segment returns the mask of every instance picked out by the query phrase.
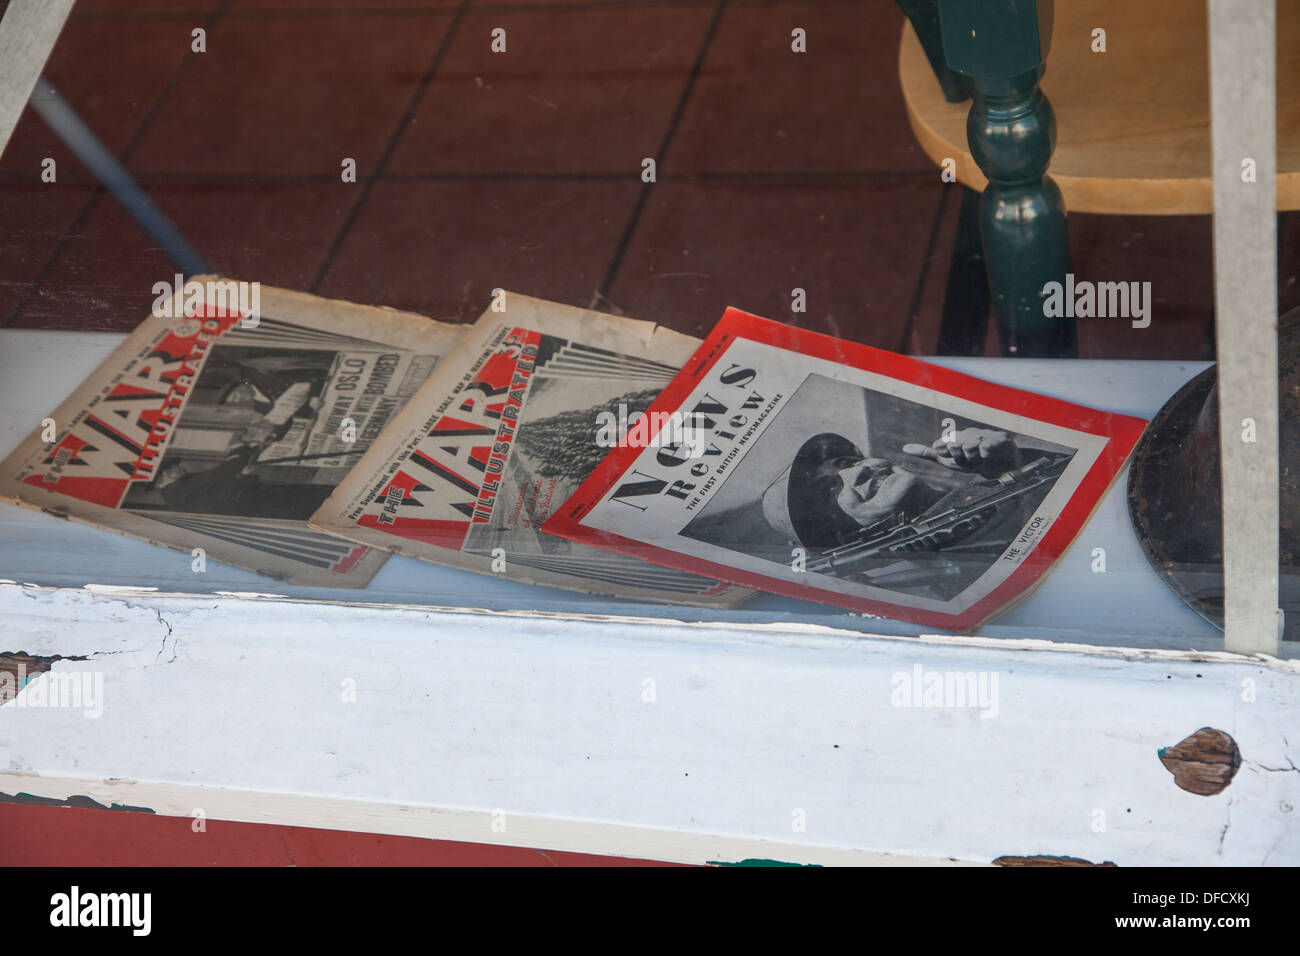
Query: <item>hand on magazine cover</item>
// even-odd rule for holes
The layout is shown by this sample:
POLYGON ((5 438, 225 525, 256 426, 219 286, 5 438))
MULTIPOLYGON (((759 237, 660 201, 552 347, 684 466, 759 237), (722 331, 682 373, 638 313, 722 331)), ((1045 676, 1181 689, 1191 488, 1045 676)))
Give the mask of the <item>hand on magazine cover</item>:
POLYGON ((1014 438, 1005 431, 975 428, 968 428, 957 432, 939 436, 929 447, 918 443, 906 443, 901 450, 906 454, 930 459, 949 468, 975 472, 985 477, 994 478, 1021 465, 1020 453, 1014 438))

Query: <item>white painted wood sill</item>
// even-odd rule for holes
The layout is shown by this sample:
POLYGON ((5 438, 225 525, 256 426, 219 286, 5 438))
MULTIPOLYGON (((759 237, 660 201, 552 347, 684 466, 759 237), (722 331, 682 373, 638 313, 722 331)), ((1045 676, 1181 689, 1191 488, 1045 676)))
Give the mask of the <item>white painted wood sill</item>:
MULTIPOLYGON (((990 862, 1000 857, 1046 855, 1129 864, 1295 864, 1300 861, 1300 664, 1289 644, 1280 658, 1224 654, 1220 634, 1183 606, 1148 567, 1129 526, 1121 478, 1071 550, 1029 599, 974 637, 922 635, 914 628, 765 596, 746 609, 713 614, 602 601, 394 558, 363 592, 297 588, 209 562, 206 574, 191 573, 190 557, 14 507, 0 512, 0 650, 56 659, 49 670, 0 711, 0 791, 63 798, 78 794, 173 815, 325 827, 694 862, 770 859, 801 863, 990 862), (1242 765, 1224 791, 1205 797, 1179 789, 1158 754, 1204 726, 1235 739, 1242 765), (982 706, 899 706, 899 688, 919 675, 981 675, 990 694, 982 706), (42 682, 66 673, 102 680, 102 712, 24 705, 42 682), (1107 574, 1089 570, 1094 546, 1107 547, 1107 574)), ((122 338, 107 334, 0 331, 0 456, 17 444, 122 338)), ((962 371, 1119 412, 1149 416, 1201 363, 943 360, 962 371)))

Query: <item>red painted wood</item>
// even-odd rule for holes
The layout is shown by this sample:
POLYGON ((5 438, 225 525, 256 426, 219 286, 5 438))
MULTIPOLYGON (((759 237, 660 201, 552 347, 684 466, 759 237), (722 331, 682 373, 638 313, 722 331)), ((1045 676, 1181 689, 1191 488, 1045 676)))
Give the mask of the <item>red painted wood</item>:
POLYGON ((579 853, 290 826, 206 820, 206 832, 192 832, 193 819, 126 811, 0 804, 0 866, 581 866, 672 866, 663 862, 579 853))

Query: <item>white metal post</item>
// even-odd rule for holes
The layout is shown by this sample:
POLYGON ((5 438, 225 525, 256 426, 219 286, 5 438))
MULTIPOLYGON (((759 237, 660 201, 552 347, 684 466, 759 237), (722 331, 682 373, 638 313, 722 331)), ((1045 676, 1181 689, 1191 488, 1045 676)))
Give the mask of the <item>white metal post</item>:
POLYGON ((1209 0, 1209 19, 1214 195, 1214 240, 1219 403, 1222 464, 1225 609, 1225 648, 1233 652, 1278 654, 1279 644, 1279 477, 1276 228, 1276 17, 1274 0, 1209 0))
POLYGON ((74 0, 11 0, 0 23, 0 154, 2 154, 70 12, 74 0))

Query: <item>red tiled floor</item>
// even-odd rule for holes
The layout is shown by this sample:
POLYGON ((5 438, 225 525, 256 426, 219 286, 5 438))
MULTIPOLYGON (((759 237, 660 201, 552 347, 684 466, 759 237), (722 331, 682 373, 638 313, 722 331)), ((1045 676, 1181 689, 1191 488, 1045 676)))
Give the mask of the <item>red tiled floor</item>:
POLYGON ((5 225, 0 231, 0 326, 6 325, 17 305, 28 295, 30 286, 94 192, 93 187, 65 184, 40 186, 29 183, 0 184, 0 221, 5 225))
POLYGON ((215 268, 226 274, 292 289, 305 289, 324 263, 331 244, 358 199, 355 187, 349 183, 277 183, 209 186, 206 190, 168 186, 151 191, 176 222, 186 224, 186 235, 215 268))
MULTIPOLYGON (((389 173, 366 199, 365 179, 385 152, 454 18, 455 0, 81 0, 47 69, 64 94, 116 153, 140 136, 128 163, 214 268, 304 289, 325 269, 319 292, 466 319, 474 318, 497 285, 587 306, 603 284, 640 192, 639 162, 662 144, 717 5, 711 0, 563 0, 474 0, 390 159, 389 173), (208 23, 208 54, 188 55, 190 28, 208 23), (342 157, 356 157, 360 184, 337 181, 342 157), (491 54, 489 30, 507 28, 508 53, 491 54), (139 129, 166 90, 166 100, 143 135, 139 129), (332 260, 336 236, 365 199, 332 260)), ((895 71, 901 15, 890 0, 731 1, 718 25, 603 306, 704 333, 728 303, 788 318, 791 287, 807 289, 809 312, 794 321, 889 348, 935 350, 958 204, 950 201, 931 242, 940 182, 908 130, 895 71), (790 29, 808 30, 808 54, 790 52, 790 29)), ((1209 220, 1076 216, 1070 217, 1074 270, 1081 279, 1152 281, 1155 313, 1149 330, 1105 319, 1080 322, 1081 355, 1089 356, 1197 358, 1214 308, 1209 220)), ((16 321, 25 325, 129 329, 148 308, 151 285, 173 268, 108 198, 63 247, 16 321)), ((9 318, 88 198, 88 175, 33 115, 26 115, 0 163, 0 323, 9 318), (58 184, 39 184, 40 159, 58 160, 58 184)), ((1281 217, 1280 308, 1300 304, 1296 255, 1300 216, 1281 217)))
POLYGON ((717 5, 718 0, 469 0, 469 6, 473 9, 537 8, 566 9, 582 8, 612 10, 629 7, 679 7, 697 5, 711 8, 717 5))
POLYGON ((908 316, 939 196, 939 180, 866 178, 788 184, 759 181, 662 182, 653 186, 638 228, 607 297, 620 311, 698 335, 705 335, 728 305, 879 347, 897 350, 908 316), (807 312, 792 315, 792 289, 799 287, 807 292, 807 312))
POLYGON ((933 167, 910 134, 897 75, 897 52, 903 17, 894 2, 867 1, 728 7, 717 30, 663 166, 664 172, 927 170, 933 167), (807 53, 792 53, 791 34, 796 26, 807 31, 807 53))
POLYGON ((77 0, 72 13, 73 18, 86 15, 121 14, 158 14, 205 13, 214 11, 220 7, 222 0, 77 0))
POLYGON ((643 157, 656 157, 705 35, 711 12, 705 7, 543 13, 469 14, 463 19, 448 54, 394 154, 388 172, 571 172, 640 174, 643 157), (491 52, 492 30, 506 30, 506 53, 491 52))
POLYGON ((233 16, 249 12, 274 11, 325 11, 342 10, 357 11, 412 10, 416 9, 453 11, 460 5, 459 0, 230 0, 228 10, 233 16))
POLYGON ((1078 319, 1079 356, 1085 358, 1166 359, 1199 359, 1207 328, 1214 314, 1214 292, 1211 217, 1203 216, 1148 217, 1072 214, 1069 218, 1072 270, 1078 280, 1151 282, 1151 325, 1143 329, 1133 328, 1130 320, 1109 318, 1078 319))
MULTIPOLYGON (((188 25, 170 21, 72 19, 66 24, 44 71, 60 94, 111 151, 117 154, 127 146, 184 56, 189 44, 188 25)), ((38 182, 41 161, 47 156, 56 159, 59 183, 95 181, 29 106, 20 121, 0 161, 0 169, 31 174, 38 182)))
MULTIPOLYGON (((940 183, 946 197, 934 237, 934 241, 924 265, 924 273, 911 340, 906 347, 909 354, 926 355, 937 355, 939 328, 946 294, 961 201, 961 185, 940 183)), ((993 339, 995 350, 997 339, 993 339)))
POLYGON ((380 180, 316 291, 323 295, 408 309, 442 320, 472 321, 485 309, 495 286, 586 308, 601 283, 613 249, 630 214, 640 184, 616 182, 454 180, 448 181, 380 180))
MULTIPOLYGON (((114 153, 122 151, 144 123, 153 104, 184 56, 186 31, 178 23, 74 18, 67 23, 44 71, 64 99, 114 153)), ((31 108, 26 109, 0 161, 4 184, 0 192, 0 220, 5 225, 0 237, 0 326, 7 323, 56 249, 92 195, 96 181, 31 108), (48 157, 55 161, 56 182, 41 181, 42 161, 48 157)))
POLYGON ((237 174, 340 174, 343 158, 355 158, 359 180, 373 170, 406 108, 417 81, 437 49, 451 18, 443 15, 382 16, 335 14, 311 17, 224 18, 207 33, 207 53, 194 56, 166 104, 142 140, 131 165, 135 171, 237 174))
MULTIPOLYGON (((307 287, 357 196, 355 186, 295 183, 222 185, 154 185, 148 192, 215 269, 233 276, 297 290, 307 287)), ((147 313, 153 300, 152 283, 170 280, 176 269, 117 203, 106 198, 98 203, 81 232, 67 243, 48 274, 40 294, 32 298, 13 324, 22 327, 116 330, 132 330, 147 313)))

